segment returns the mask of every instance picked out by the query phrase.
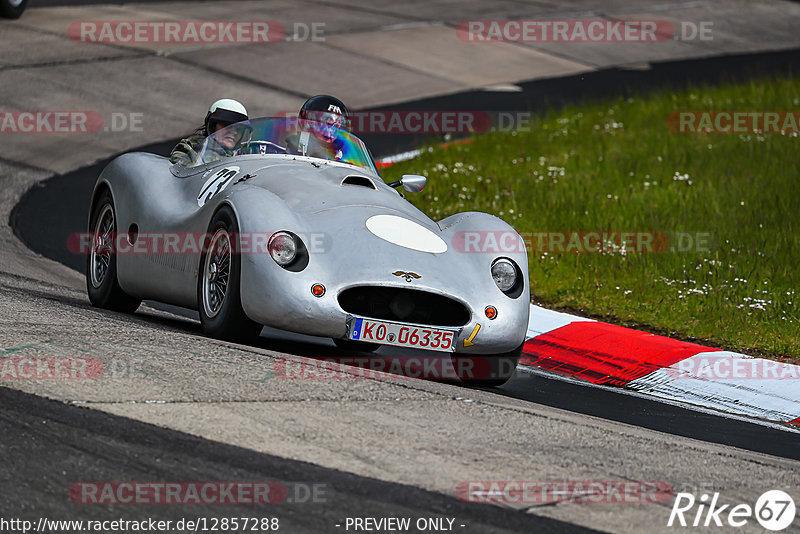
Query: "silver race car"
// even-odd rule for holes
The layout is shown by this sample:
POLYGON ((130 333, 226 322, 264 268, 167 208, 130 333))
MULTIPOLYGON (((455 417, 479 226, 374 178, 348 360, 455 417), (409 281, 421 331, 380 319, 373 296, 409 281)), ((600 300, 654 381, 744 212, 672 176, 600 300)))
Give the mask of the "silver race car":
POLYGON ((419 193, 427 182, 423 176, 406 175, 392 184, 385 184, 363 142, 345 130, 338 131, 336 142, 326 145, 309 134, 307 125, 292 119, 263 118, 236 124, 215 133, 196 151, 173 166, 167 158, 147 153, 128 153, 113 160, 99 176, 91 201, 89 229, 85 239, 87 289, 92 305, 131 313, 146 299, 198 310, 205 334, 218 338, 243 341, 257 337, 263 325, 300 333, 331 338, 342 348, 369 351, 386 344, 449 354, 455 364, 471 357, 490 362, 489 372, 461 378, 483 385, 500 385, 513 375, 527 330, 529 311, 527 256, 523 240, 505 221, 481 212, 460 213, 435 222, 404 199, 395 187, 419 193))

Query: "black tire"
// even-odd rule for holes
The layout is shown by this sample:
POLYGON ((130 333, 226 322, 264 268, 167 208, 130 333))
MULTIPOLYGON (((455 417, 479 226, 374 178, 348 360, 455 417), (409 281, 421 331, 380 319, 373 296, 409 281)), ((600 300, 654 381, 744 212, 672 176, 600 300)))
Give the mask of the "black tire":
POLYGON ((28 2, 28 0, 0 0, 0 16, 11 19, 15 19, 19 18, 25 9, 28 2))
POLYGON ((243 310, 241 302, 241 255, 235 252, 239 249, 238 241, 232 244, 231 239, 239 240, 239 229, 234 212, 228 206, 224 206, 213 216, 208 229, 208 247, 204 247, 201 257, 197 283, 198 309, 203 330, 206 335, 219 339, 245 343, 254 341, 260 334, 263 326, 249 319, 243 310), (227 254, 222 242, 216 240, 218 235, 220 239, 227 239, 227 254))
POLYGON ((375 352, 381 345, 376 343, 372 343, 346 339, 339 339, 333 338, 333 341, 339 349, 354 352, 375 352))
POLYGON ((464 383, 471 386, 488 387, 498 387, 503 385, 513 376, 522 353, 524 343, 517 348, 505 353, 481 355, 468 355, 452 354, 451 358, 458 378, 464 383))
POLYGON ((117 231, 116 211, 110 191, 106 189, 101 192, 92 208, 92 215, 90 219, 89 232, 97 234, 92 242, 91 249, 87 254, 85 274, 89 299, 93 306, 125 313, 132 313, 141 305, 141 300, 130 296, 123 291, 118 283, 117 272, 117 257, 114 250, 114 242, 117 231), (104 237, 103 243, 98 243, 98 237, 104 237), (102 214, 104 221, 100 220, 102 214), (102 227, 97 225, 102 222, 102 227))

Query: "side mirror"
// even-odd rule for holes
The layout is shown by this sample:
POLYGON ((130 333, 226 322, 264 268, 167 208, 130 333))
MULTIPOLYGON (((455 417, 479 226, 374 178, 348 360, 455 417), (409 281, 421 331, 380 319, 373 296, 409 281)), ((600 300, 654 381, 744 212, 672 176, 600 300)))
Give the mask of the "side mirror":
POLYGON ((416 193, 421 192, 425 187, 428 179, 424 176, 416 175, 403 175, 400 180, 387 184, 391 187, 397 187, 402 185, 407 192, 416 193))

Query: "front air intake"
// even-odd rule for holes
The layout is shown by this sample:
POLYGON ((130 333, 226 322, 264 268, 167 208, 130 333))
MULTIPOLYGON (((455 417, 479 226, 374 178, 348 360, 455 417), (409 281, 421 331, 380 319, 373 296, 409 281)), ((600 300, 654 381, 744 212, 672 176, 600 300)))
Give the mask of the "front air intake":
POLYGON ((419 290, 400 288, 365 286, 349 288, 339 294, 338 301, 343 310, 352 314, 373 319, 436 326, 463 326, 469 322, 471 315, 467 307, 459 302, 444 296, 419 290))

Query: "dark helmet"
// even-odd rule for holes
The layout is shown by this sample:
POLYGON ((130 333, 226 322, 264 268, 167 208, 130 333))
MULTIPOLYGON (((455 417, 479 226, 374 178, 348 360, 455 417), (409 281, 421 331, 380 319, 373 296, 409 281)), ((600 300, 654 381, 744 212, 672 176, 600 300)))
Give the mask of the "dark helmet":
POLYGON ((342 101, 330 95, 317 95, 308 99, 301 108, 299 115, 300 119, 314 120, 312 112, 335 113, 342 117, 345 123, 348 119, 348 110, 342 101))
POLYGON ((334 143, 337 139, 339 129, 347 129, 348 110, 342 101, 329 95, 317 95, 308 99, 301 108, 299 115, 301 126, 305 129, 311 131, 319 138, 328 143, 334 143))
POLYGON ((244 106, 236 100, 230 99, 222 99, 216 101, 211 105, 205 119, 204 124, 206 136, 213 134, 217 123, 232 124, 248 120, 248 115, 244 106))

